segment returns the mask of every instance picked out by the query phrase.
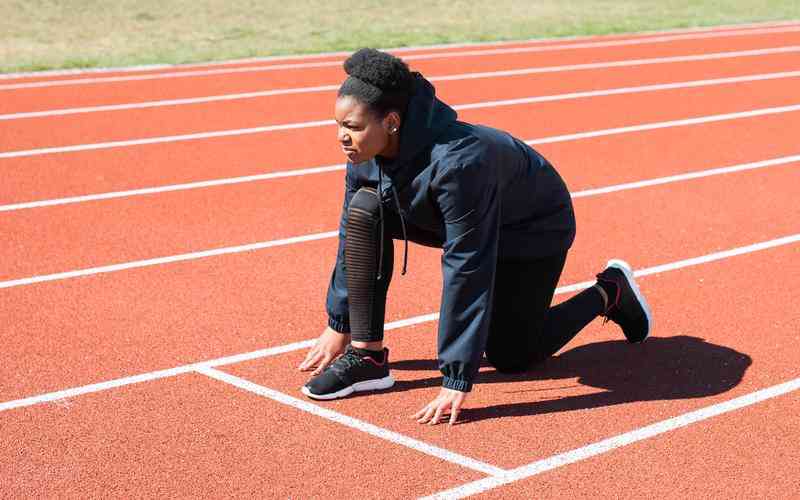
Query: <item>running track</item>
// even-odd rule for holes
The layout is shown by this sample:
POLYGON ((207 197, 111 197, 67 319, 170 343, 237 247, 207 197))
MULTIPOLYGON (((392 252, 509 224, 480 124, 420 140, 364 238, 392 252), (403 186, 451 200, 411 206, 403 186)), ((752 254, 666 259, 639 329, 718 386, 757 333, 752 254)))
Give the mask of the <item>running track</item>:
POLYGON ((800 22, 602 37, 401 50, 414 68, 437 78, 438 91, 465 119, 501 127, 528 141, 556 164, 574 195, 579 230, 556 301, 586 286, 609 257, 622 256, 636 267, 656 316, 654 335, 644 345, 628 346, 614 327, 596 322, 540 369, 521 377, 502 377, 486 367, 458 426, 420 426, 406 418, 434 396, 440 380, 435 367, 435 314, 441 289, 438 252, 412 245, 409 276, 395 278, 387 312, 396 388, 384 393, 319 404, 303 399, 298 390, 307 377, 294 369, 325 322, 323 301, 335 249, 343 176, 330 116, 343 53, 171 67, 4 76, 0 82, 0 235, 0 321, 3 343, 0 367, 0 497, 95 496, 425 497, 556 498, 566 497, 794 497, 800 490, 798 341, 800 322, 792 313, 800 287, 800 206, 797 202, 800 114, 800 22))

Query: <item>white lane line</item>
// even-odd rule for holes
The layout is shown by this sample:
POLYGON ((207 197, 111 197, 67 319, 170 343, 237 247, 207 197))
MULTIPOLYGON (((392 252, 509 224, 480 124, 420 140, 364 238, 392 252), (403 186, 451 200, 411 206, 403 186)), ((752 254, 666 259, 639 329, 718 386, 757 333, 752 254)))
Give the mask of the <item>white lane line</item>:
MULTIPOLYGON (((505 100, 500 100, 458 105, 452 107, 457 110, 463 110, 529 104, 615 95, 628 94, 732 84, 800 77, 800 71, 793 71, 713 79, 608 89, 505 100)), ((176 142, 261 133, 336 125, 334 119, 274 125, 188 134, 86 144, 4 152, 0 153, 0 159, 34 156, 47 154, 64 153, 176 142)))
MULTIPOLYGON (((696 33, 738 31, 750 29, 766 29, 774 27, 795 26, 799 23, 793 20, 785 21, 733 24, 704 27, 681 28, 602 35, 581 35, 500 41, 464 42, 385 48, 379 50, 401 53, 437 49, 450 49, 531 44, 539 44, 551 42, 566 41, 596 40, 611 37, 621 37, 642 38, 680 33, 696 33)), ((210 67, 276 61, 301 60, 351 55, 351 51, 335 51, 305 54, 264 56, 193 63, 165 64, 150 64, 134 66, 61 69, 27 72, 0 73, 0 81, 27 78, 37 78, 53 76, 64 76, 118 72, 151 71, 165 69, 177 69, 197 67, 210 67)))
MULTIPOLYGON (((282 171, 253 175, 160 186, 93 194, 0 205, 0 212, 54 206, 84 202, 105 200, 135 196, 243 183, 337 171, 346 169, 344 164, 339 164, 312 168, 282 171)), ((723 114, 622 127, 526 140, 527 145, 535 145, 562 142, 598 137, 684 126, 770 115, 796 111, 800 111, 800 104, 782 107, 765 108, 743 112, 723 114)))
POLYGON ((641 441, 727 413, 796 391, 800 388, 800 378, 798 378, 754 392, 720 403, 709 406, 671 418, 567 452, 552 456, 512 470, 498 476, 492 476, 426 497, 425 500, 460 499, 540 474, 544 472, 578 462, 641 441))
POLYGON ((459 105, 453 106, 454 109, 459 110, 477 109, 495 107, 558 101, 614 95, 639 93, 688 88, 693 88, 711 86, 800 77, 800 71, 789 71, 764 74, 680 82, 664 84, 659 84, 590 91, 575 92, 555 95, 520 98, 459 105))
POLYGON ((168 369, 160 370, 67 389, 21 399, 0 403, 0 412, 50 402, 61 400, 149 381, 176 376, 195 371, 199 368, 221 366, 238 363, 254 359, 258 359, 277 355, 307 348, 313 345, 315 339, 289 344, 211 360, 204 362, 189 364, 168 369))
MULTIPOLYGON (((483 49, 464 51, 450 51, 421 54, 410 54, 402 57, 407 61, 436 59, 445 58, 478 57, 495 55, 572 50, 652 44, 676 41, 768 34, 790 33, 800 31, 800 26, 792 26, 758 29, 683 34, 631 39, 596 41, 589 42, 490 49, 483 49)), ((293 63, 243 67, 169 72, 150 74, 56 80, 8 84, 0 85, 0 91, 90 84, 206 76, 231 74, 341 66, 343 59, 304 63, 293 63)))
MULTIPOLYGON (((0 281, 0 289, 92 275, 193 260, 215 256, 239 253, 318 240, 338 237, 338 231, 325 232, 276 240, 271 240, 249 244, 188 253, 103 266, 4 281, 0 281)), ((677 182, 712 176, 783 165, 800 161, 800 154, 769 160, 704 170, 669 176, 579 191, 571 194, 572 198, 578 198, 677 182)))
POLYGON ((704 170, 634 182, 619 184, 606 187, 583 190, 571 193, 572 198, 576 198, 592 196, 614 192, 688 180, 717 175, 726 174, 780 165, 797 162, 800 162, 800 155, 792 155, 774 159, 740 164, 731 166, 715 168, 704 170))
MULTIPOLYGON (((792 53, 800 51, 800 46, 786 46, 773 48, 679 56, 615 61, 567 65, 539 67, 487 72, 477 72, 427 77, 432 82, 509 77, 548 73, 641 66, 682 62, 691 62, 792 53)), ((88 113, 187 105, 257 98, 284 95, 336 91, 340 84, 302 87, 198 97, 82 107, 0 114, 0 121, 80 114, 88 113)))
POLYGON ((213 368, 200 368, 195 371, 211 378, 302 411, 357 430, 390 442, 395 443, 448 462, 492 476, 502 474, 506 470, 415 439, 404 435, 334 411, 294 397, 213 368))
POLYGON ((562 135, 526 141, 530 145, 538 145, 605 136, 659 129, 664 128, 684 126, 755 117, 796 111, 800 110, 800 105, 785 106, 769 108, 763 108, 749 111, 729 113, 655 123, 621 127, 594 131, 562 135))
POLYGON ((178 262, 193 260, 215 256, 239 253, 316 240, 331 238, 338 236, 338 230, 301 236, 267 241, 250 244, 182 254, 164 257, 141 260, 124 263, 38 276, 27 278, 4 281, 0 282, 0 289, 45 282, 93 275, 178 262))
POLYGON ((279 178, 308 175, 342 170, 346 169, 344 164, 333 165, 303 169, 291 170, 244 176, 203 181, 144 188, 69 197, 4 205, 0 205, 0 212, 60 205, 84 202, 104 200, 143 195, 227 185, 269 180, 279 178))
MULTIPOLYGON (((166 369, 58 391, 0 403, 0 412, 68 398, 152 380, 174 376, 207 367, 218 367, 277 355, 307 348, 314 344, 316 338, 259 350, 166 369)), ((642 269, 635 271, 635 276, 644 276, 707 263, 800 242, 800 233, 783 237, 675 262, 642 269)), ((439 316, 438 313, 431 313, 385 324, 386 331, 437 320, 439 316)), ((593 285, 595 281, 587 281, 556 288, 556 295, 581 290, 593 285)))

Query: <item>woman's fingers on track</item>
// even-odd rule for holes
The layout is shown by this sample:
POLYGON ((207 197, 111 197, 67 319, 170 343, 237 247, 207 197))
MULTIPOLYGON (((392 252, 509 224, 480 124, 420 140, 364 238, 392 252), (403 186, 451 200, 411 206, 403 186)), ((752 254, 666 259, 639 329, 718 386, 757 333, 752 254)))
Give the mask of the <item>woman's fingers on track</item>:
POLYGON ((321 360, 317 364, 316 362, 317 368, 312 373, 313 376, 319 375, 332 361, 335 358, 329 354, 322 354, 321 360))
POLYGON ((441 402, 436 409, 433 417, 429 423, 429 425, 434 425, 438 424, 447 405, 443 402, 441 402))
POLYGON ((437 408, 436 401, 428 405, 424 409, 424 414, 417 421, 422 424, 427 423, 431 418, 434 414, 437 408))
POLYGON ((420 420, 424 415, 428 409, 429 405, 426 405, 412 416, 411 418, 413 419, 420 420))
POLYGON ((451 410, 449 421, 449 425, 454 425, 457 421, 458 416, 460 409, 456 407, 454 406, 451 410))
POLYGON ((456 422, 462 405, 467 395, 463 394, 458 396, 456 400, 451 404, 450 413, 449 424, 453 426, 456 422))
POLYGON ((321 359, 323 354, 315 345, 308 353, 306 357, 297 368, 302 371, 307 371, 313 369, 321 359))

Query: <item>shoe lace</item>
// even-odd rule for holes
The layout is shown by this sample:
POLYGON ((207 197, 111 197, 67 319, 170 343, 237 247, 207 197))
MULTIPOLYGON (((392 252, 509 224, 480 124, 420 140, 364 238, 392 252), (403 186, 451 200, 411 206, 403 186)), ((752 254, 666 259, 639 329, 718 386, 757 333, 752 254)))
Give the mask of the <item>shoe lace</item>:
POLYGON ((364 362, 361 356, 349 348, 331 365, 331 368, 339 373, 345 372, 349 369, 360 365, 364 362))

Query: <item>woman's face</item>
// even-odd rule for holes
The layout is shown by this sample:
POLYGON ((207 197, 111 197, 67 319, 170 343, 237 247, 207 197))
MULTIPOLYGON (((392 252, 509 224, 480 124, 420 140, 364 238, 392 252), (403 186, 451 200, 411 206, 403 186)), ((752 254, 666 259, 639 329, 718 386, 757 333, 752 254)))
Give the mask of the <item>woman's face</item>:
POLYGON ((337 138, 345 155, 351 163, 355 164, 370 160, 377 155, 391 157, 392 150, 396 148, 396 141, 392 137, 397 130, 399 124, 392 123, 397 119, 396 113, 390 113, 382 120, 369 111, 369 107, 351 96, 342 96, 336 99, 335 112, 335 117, 338 127, 338 133, 337 138))

